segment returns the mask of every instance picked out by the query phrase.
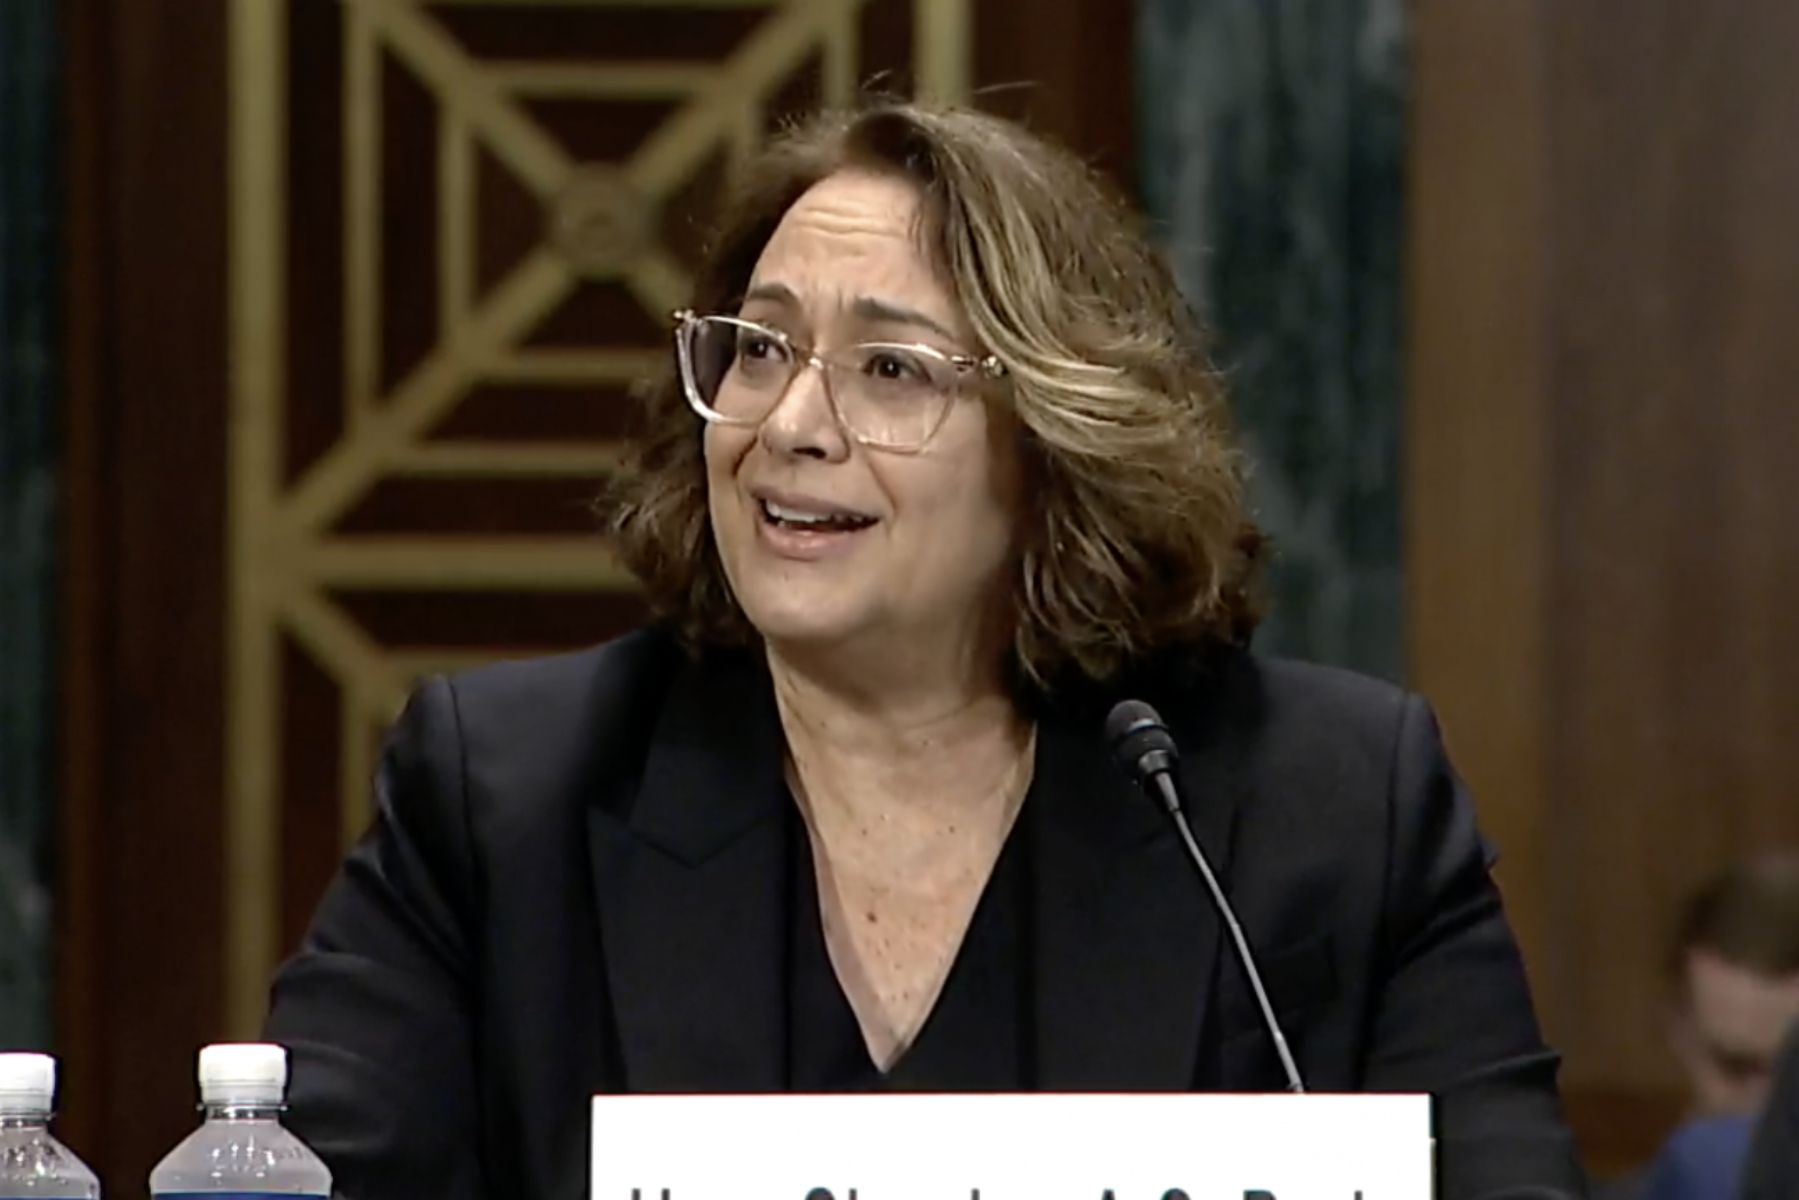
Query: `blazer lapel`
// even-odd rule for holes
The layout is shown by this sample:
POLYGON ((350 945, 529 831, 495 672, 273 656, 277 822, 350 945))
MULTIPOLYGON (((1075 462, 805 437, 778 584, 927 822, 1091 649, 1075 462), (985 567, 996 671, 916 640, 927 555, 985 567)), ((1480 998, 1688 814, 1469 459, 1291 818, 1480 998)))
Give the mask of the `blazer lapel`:
MULTIPOLYGON (((1038 1087, 1052 1091, 1185 1090, 1194 1086, 1203 1029, 1214 987, 1223 928, 1170 820, 1112 762, 1102 734, 1105 706, 1099 703, 1056 710, 1041 721, 1032 831, 1035 856, 1038 1087)), ((1224 736, 1214 679, 1159 703, 1182 751, 1182 772, 1190 824, 1222 883, 1228 880, 1231 828, 1243 781, 1237 767, 1243 739, 1224 736)))
POLYGON ((750 654, 685 664, 664 700, 636 794, 626 815, 596 807, 588 818, 603 951, 616 1021, 624 1090, 636 1092, 779 1091, 785 1087, 787 1057, 785 1012, 788 831, 780 727, 766 673, 750 654))

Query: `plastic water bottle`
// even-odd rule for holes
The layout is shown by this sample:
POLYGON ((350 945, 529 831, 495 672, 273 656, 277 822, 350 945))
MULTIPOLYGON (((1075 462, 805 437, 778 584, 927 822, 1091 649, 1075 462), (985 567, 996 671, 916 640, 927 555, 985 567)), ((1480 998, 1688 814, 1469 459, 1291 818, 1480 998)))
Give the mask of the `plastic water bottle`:
POLYGON ((25 1200, 31 1198, 75 1198, 79 1200, 99 1200, 100 1190, 96 1174, 48 1132, 55 1089, 56 1061, 48 1055, 32 1053, 0 1053, 0 1200, 25 1200))
POLYGON ((329 1170, 309 1148, 279 1123, 287 1081, 287 1057, 282 1046, 261 1044, 224 1044, 205 1047, 199 1054, 198 1077, 204 1114, 203 1124, 164 1158, 149 1176, 150 1193, 161 1200, 208 1200, 261 1198, 276 1195, 328 1198, 332 1182, 329 1170))

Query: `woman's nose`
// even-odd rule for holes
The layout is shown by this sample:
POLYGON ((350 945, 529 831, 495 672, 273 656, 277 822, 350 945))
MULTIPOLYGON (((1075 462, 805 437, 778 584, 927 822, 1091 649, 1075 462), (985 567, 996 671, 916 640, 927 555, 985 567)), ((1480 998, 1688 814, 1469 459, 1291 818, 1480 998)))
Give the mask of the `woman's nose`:
POLYGON ((847 439, 839 425, 829 393, 826 371, 820 362, 802 362, 762 422, 760 436, 765 445, 775 453, 832 459, 842 457, 848 450, 847 439))

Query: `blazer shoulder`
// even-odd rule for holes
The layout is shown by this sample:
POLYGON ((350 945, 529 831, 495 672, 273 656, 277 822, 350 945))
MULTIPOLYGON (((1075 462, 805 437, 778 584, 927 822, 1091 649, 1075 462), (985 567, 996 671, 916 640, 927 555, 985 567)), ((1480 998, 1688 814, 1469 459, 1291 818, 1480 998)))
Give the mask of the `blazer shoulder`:
POLYGON ((1331 745, 1390 751, 1417 698, 1390 682, 1344 669, 1235 651, 1215 659, 1206 671, 1184 687, 1181 702, 1199 712, 1210 710, 1218 726, 1240 736, 1284 751, 1298 745, 1309 750, 1331 745))
POLYGON ((1310 829, 1336 831, 1322 840, 1344 845, 1388 830, 1393 802, 1414 741, 1427 725, 1417 719, 1424 707, 1399 686, 1346 670, 1234 652, 1220 657, 1169 699, 1170 723, 1183 749, 1237 781, 1238 791, 1254 800, 1243 811, 1255 814, 1252 824, 1300 822, 1310 829))
POLYGON ((1407 853, 1436 854, 1445 848, 1468 851, 1468 860, 1490 868, 1499 851, 1478 829, 1472 799, 1451 760, 1438 716, 1425 698, 1393 684, 1340 669, 1266 659, 1256 665, 1270 694, 1271 730, 1261 761, 1271 777, 1303 779, 1311 784, 1329 780, 1336 796, 1361 795, 1371 801, 1379 798, 1386 809, 1394 843, 1407 853))
POLYGON ((575 806, 628 784, 640 766, 669 682, 681 669, 686 653, 669 633, 652 626, 577 652, 493 663, 446 676, 440 690, 452 708, 462 768, 474 813, 518 815, 547 806, 575 806))
POLYGON ((1289 719, 1321 722, 1338 727, 1390 731, 1403 715, 1411 694, 1401 687, 1384 680, 1345 669, 1284 659, 1246 656, 1250 671, 1255 671, 1271 712, 1289 719))
POLYGON ((578 706, 638 700, 641 689, 666 678, 678 667, 683 653, 673 637, 657 627, 635 630, 611 641, 572 652, 501 661, 457 672, 446 677, 466 734, 468 727, 526 717, 535 725, 549 712, 567 712, 578 706))

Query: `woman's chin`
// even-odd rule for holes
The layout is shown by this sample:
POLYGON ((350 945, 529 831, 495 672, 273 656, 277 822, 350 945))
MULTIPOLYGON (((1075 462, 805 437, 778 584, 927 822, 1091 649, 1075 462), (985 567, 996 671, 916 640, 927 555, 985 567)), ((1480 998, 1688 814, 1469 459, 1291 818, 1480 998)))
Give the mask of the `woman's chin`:
POLYGON ((758 605, 745 604, 745 611, 752 625, 765 642, 777 648, 783 646, 814 648, 842 643, 871 630, 876 624, 861 614, 788 604, 758 605))

